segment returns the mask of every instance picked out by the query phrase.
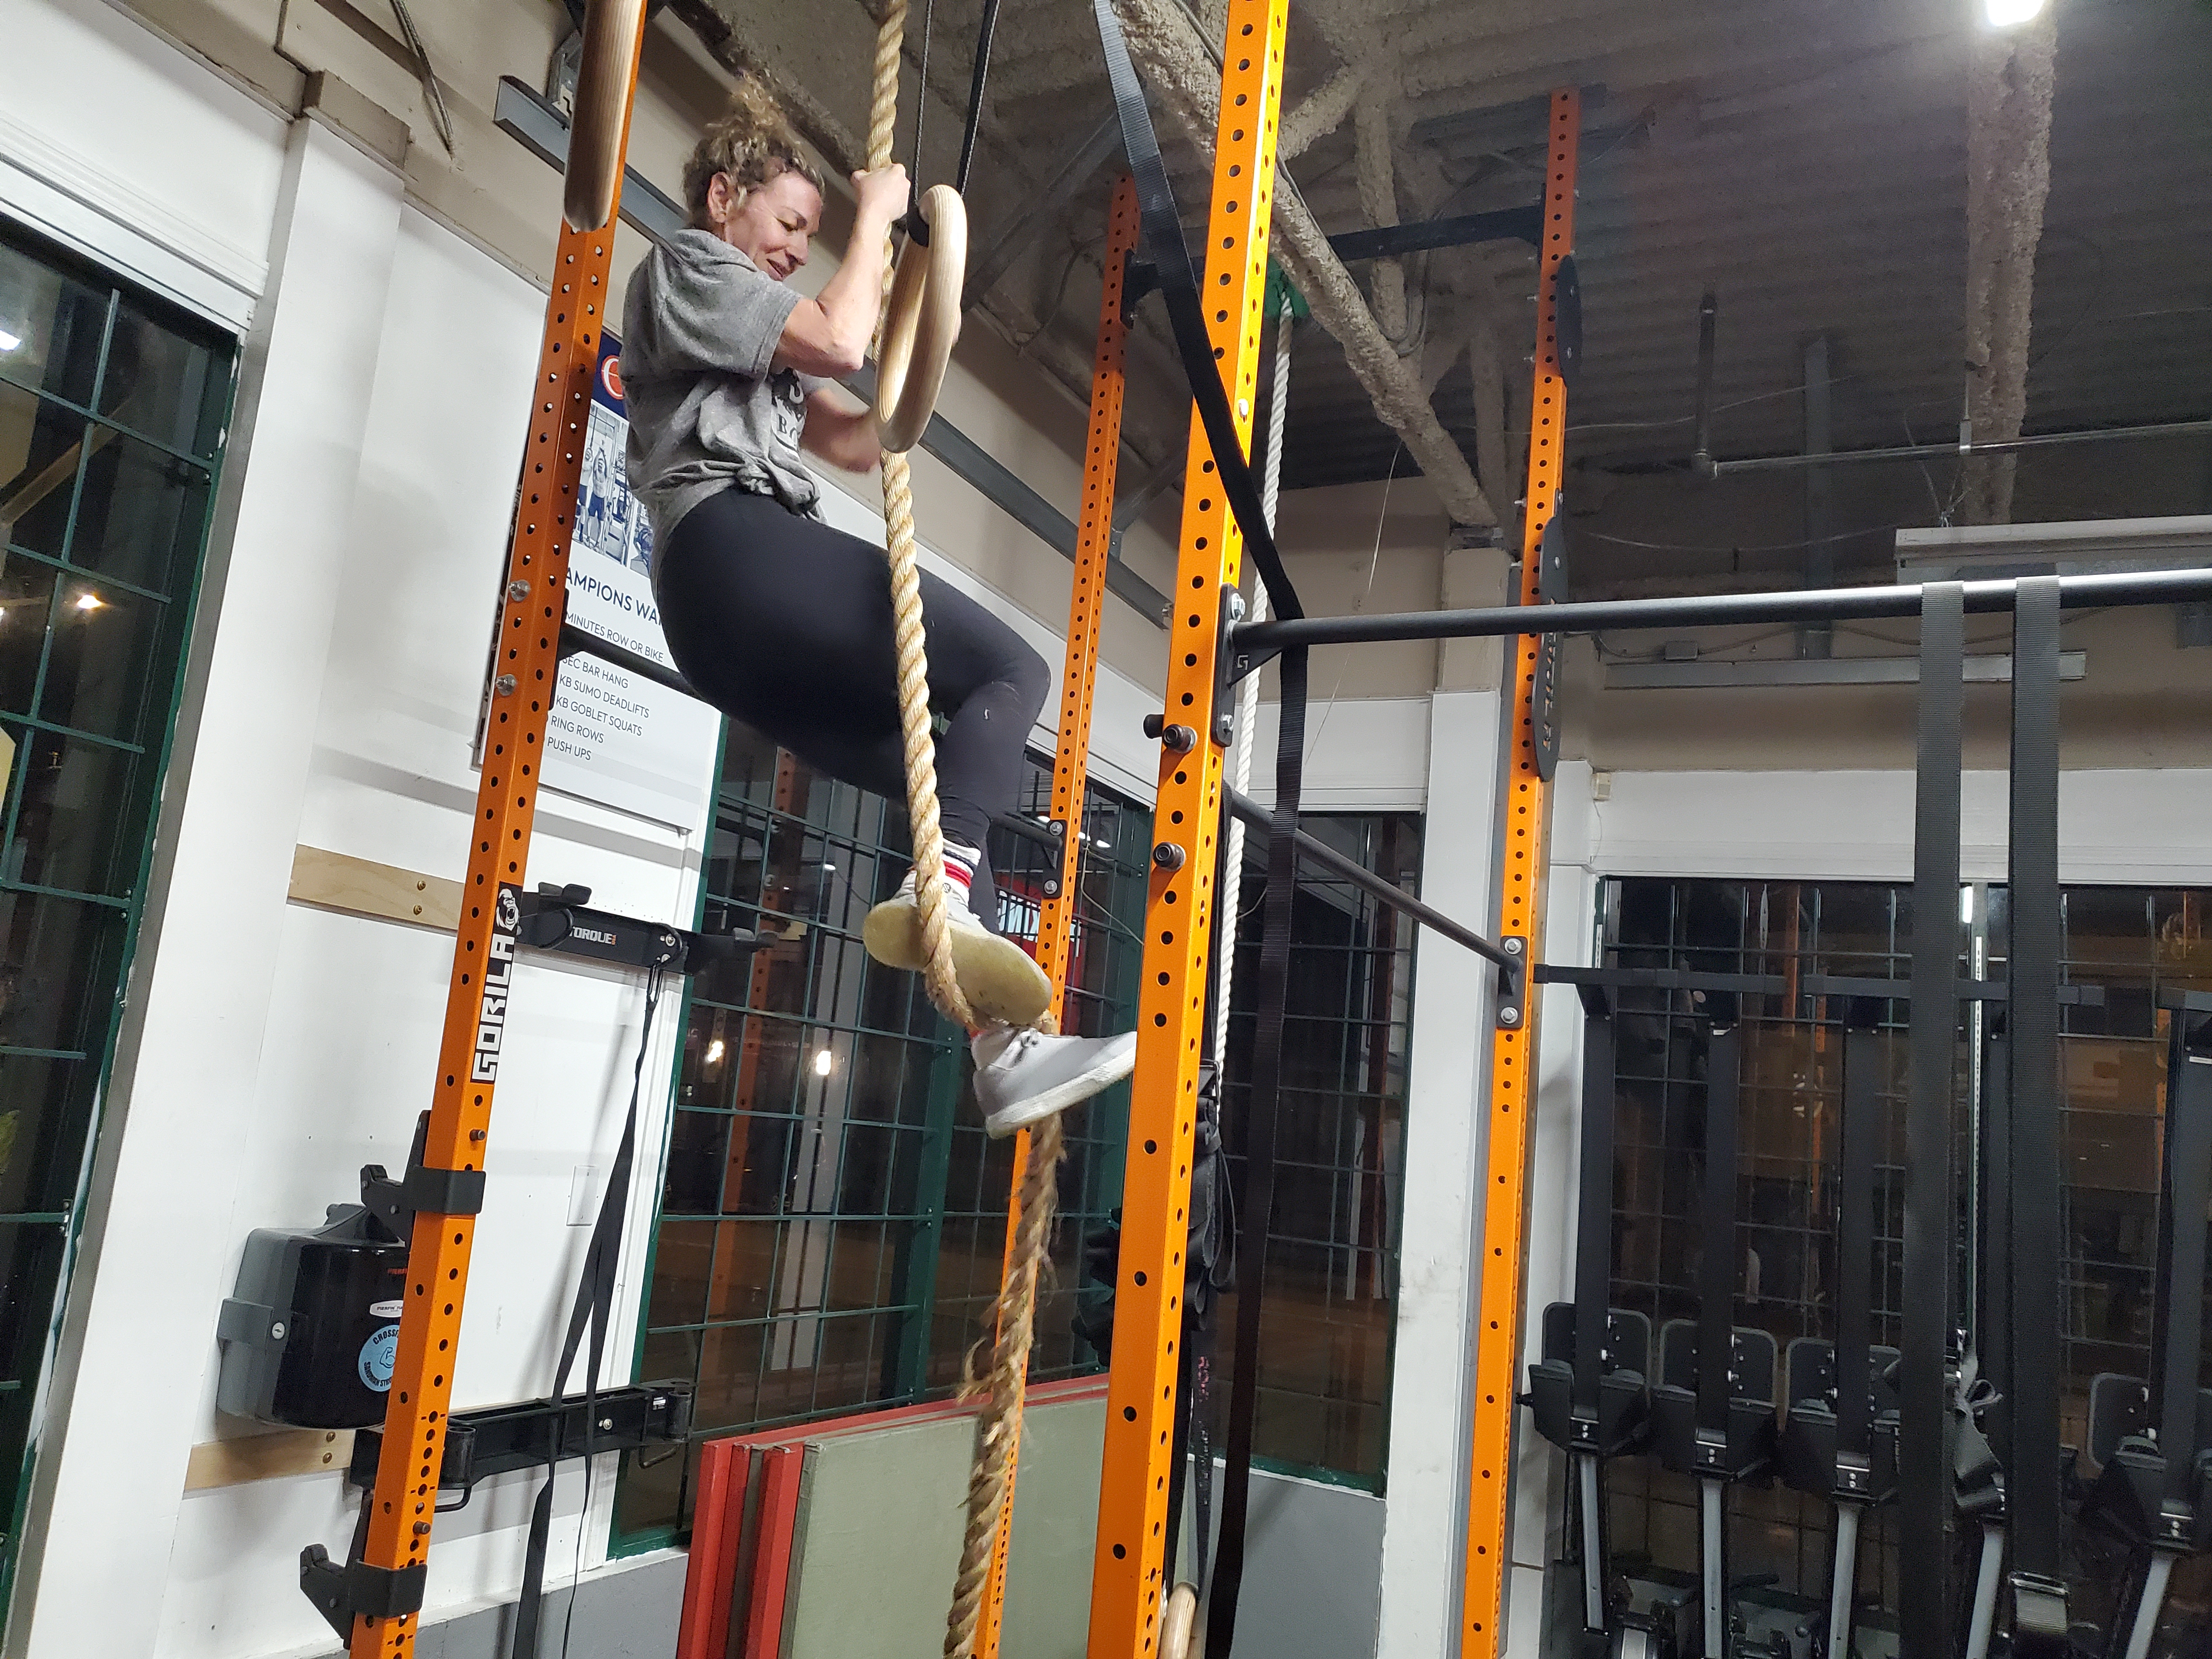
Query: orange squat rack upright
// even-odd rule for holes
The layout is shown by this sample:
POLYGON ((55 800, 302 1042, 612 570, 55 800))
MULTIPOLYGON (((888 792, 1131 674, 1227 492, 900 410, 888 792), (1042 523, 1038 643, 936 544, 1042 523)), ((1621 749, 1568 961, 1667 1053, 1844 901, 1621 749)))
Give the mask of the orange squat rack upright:
MULTIPOLYGON (((1103 259, 1104 274, 1089 407, 1083 486, 1061 681, 1060 708, 1051 796, 1051 828, 1059 841, 1059 870, 1047 879, 1036 940, 1036 957, 1053 985, 1053 1005, 1064 1024, 1069 1015, 1065 989, 1074 927, 1097 647, 1112 542, 1127 330, 1123 309, 1127 257, 1137 246, 1139 224, 1134 185, 1124 176, 1113 190, 1103 259)), ((999 1521, 974 1651, 975 1659, 996 1659, 1000 1635, 1018 1466, 1010 1474, 999 1521)), ((1019 1194, 1029 1155, 1030 1132, 1024 1128, 1015 1138, 1002 1284, 1020 1220, 1019 1194)))
MULTIPOLYGON (((1156 1651, 1166 1593, 1164 1535, 1170 1466, 1196 1092, 1204 1026, 1224 754, 1210 719, 1193 722, 1206 736, 1187 753, 1161 748, 1139 1013, 1139 1043, 1128 1131, 1120 1259, 1087 1652, 1090 1659, 1146 1659, 1156 1651)), ((1249 449, 1261 337, 1287 0, 1230 0, 1206 242, 1207 326, 1242 444, 1249 449)), ((1243 547, 1200 420, 1192 413, 1165 679, 1169 718, 1211 706, 1215 687, 1223 592, 1238 582, 1243 547)))
MULTIPOLYGON (((1535 1096, 1535 993, 1531 985, 1519 1024, 1493 1032, 1477 1308, 1475 1371, 1461 1650, 1463 1659, 1488 1659, 1502 1651, 1509 1506, 1523 1285, 1528 1122, 1535 1096)), ((1571 88, 1552 95, 1522 556, 1520 604, 1536 605, 1543 531, 1556 510, 1562 477, 1566 389, 1560 352, 1559 287, 1561 263, 1572 253, 1580 99, 1571 88)), ((1539 767, 1534 703, 1541 641, 1535 634, 1514 636, 1513 739, 1504 781, 1508 805, 1502 829, 1498 939, 1522 940, 1527 961, 1540 955, 1548 837, 1548 788, 1539 767)))
MULTIPOLYGON (((603 224, 585 231, 564 224, 557 246, 501 615, 493 691, 443 1032, 407 1263, 406 1293, 374 1486, 368 1498, 361 1560, 346 1572, 357 1602, 389 1600, 394 1612, 355 1614, 349 1659, 404 1659, 415 1648, 475 1225, 473 1192, 480 1195, 537 794, 537 773, 557 673, 556 646, 565 608, 567 569, 592 383, 606 306, 616 222, 611 201, 603 224)), ((611 9, 630 29, 627 44, 613 40, 600 90, 620 89, 611 135, 613 191, 618 195, 642 33, 643 6, 611 9)))

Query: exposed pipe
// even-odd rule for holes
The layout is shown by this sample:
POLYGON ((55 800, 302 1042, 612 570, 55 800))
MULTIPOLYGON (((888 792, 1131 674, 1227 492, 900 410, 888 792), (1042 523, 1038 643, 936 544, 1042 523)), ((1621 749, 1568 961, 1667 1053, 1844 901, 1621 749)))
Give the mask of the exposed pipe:
POLYGON ((2011 453, 2029 449, 2098 441, 2162 438, 2212 434, 2212 417, 2128 427, 2036 434, 1990 442, 1933 444, 1832 452, 1814 454, 1790 453, 1714 461, 1708 456, 1701 458, 1698 469, 1708 477, 1813 467, 1846 462, 1893 462, 1976 458, 2011 453))
POLYGON ((1698 311, 1698 343, 1695 410, 1695 441, 1692 460, 1694 469, 1710 475, 1714 464, 1711 453, 1711 398, 1717 343, 1717 295, 1709 289, 1701 297, 1698 311))

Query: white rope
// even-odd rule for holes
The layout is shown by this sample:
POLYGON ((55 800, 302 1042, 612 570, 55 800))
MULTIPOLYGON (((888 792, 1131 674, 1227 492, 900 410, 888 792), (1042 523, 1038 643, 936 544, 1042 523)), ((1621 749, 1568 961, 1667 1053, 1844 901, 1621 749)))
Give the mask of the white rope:
MULTIPOLYGON (((1217 902, 1214 935, 1220 963, 1214 1050, 1218 1065, 1226 1055, 1246 825, 1232 813, 1227 823, 1225 866, 1217 902)), ((1286 423, 1293 313, 1286 294, 1276 326, 1276 350, 1269 393, 1269 420, 1261 483, 1263 513, 1271 532, 1276 521, 1282 457, 1286 423)), ((1236 743, 1231 766, 1232 786, 1240 793, 1249 793, 1261 677, 1257 672, 1244 677, 1238 688, 1236 743)), ((1264 584, 1255 581, 1247 620, 1265 620, 1267 605, 1264 584)))

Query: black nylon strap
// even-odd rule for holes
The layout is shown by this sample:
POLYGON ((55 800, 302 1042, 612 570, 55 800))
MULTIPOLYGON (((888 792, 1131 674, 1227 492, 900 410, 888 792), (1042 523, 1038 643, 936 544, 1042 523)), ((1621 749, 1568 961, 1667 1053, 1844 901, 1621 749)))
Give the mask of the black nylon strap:
POLYGON ((2062 936, 2057 863, 2057 701, 2059 660, 2059 589, 2056 577, 2021 580, 2014 617, 2009 863, 2008 1023, 2010 1037, 2012 1338, 2010 1515, 2013 1559, 2017 1571, 2056 1579, 2060 1571, 2058 1334, 2060 1328, 2060 1199, 2057 1122, 2058 995, 2062 936))
POLYGON ((1155 264, 1177 349, 1225 495, 1248 550, 1257 565, 1275 617, 1288 619, 1305 615, 1269 531, 1260 492, 1239 441, 1206 324, 1197 278, 1182 231, 1182 221, 1139 79, 1109 0, 1092 0, 1127 158, 1137 191, 1147 249, 1155 264))
MULTIPOLYGON (((1980 1373, 1998 1396, 2010 1389, 2010 1330, 2011 1285, 2009 1273, 2011 1144, 2009 1114, 2009 1037, 2002 1009, 1992 1012, 1984 1077, 1984 1164, 1982 1230, 1981 1306, 1976 1328, 1976 1351, 1980 1373)), ((2001 1409, 1990 1413, 1993 1424, 2001 1426, 2004 1414, 2001 1409)))
POLYGON ((1275 804, 1271 825, 1261 957, 1257 978, 1257 1012, 1246 1128, 1244 1194, 1241 1208, 1237 1267, 1237 1314, 1217 1557, 1207 1601, 1206 1653, 1225 1659, 1233 1639, 1243 1564, 1268 1237, 1273 1212, 1282 1054, 1285 1023, 1291 926, 1295 890, 1297 811, 1301 786, 1306 705, 1307 651, 1295 647, 1280 659, 1281 703, 1275 804))
POLYGON ((1176 1579, 1185 1501, 1186 1479, 1194 1425, 1191 1410, 1193 1359, 1188 1303, 1182 1326, 1182 1348, 1178 1358, 1176 1382, 1177 1404, 1173 1429, 1172 1455, 1169 1470, 1167 1518, 1163 1550, 1164 1570, 1170 1583, 1176 1579))
MULTIPOLYGON (((1729 1426, 1733 1349, 1741 1030, 1732 1022, 1711 1030, 1708 1050, 1705 1141, 1705 1176, 1702 1205, 1697 1391, 1697 1427, 1724 1435, 1729 1426)), ((1603 1189, 1609 1246, 1612 1194, 1609 1167, 1603 1189)), ((1594 1194, 1585 1182, 1584 1202, 1594 1194)))
POLYGON ((2152 1404, 2159 1423, 2166 1472, 2163 1497, 2179 1510, 2193 1504, 2196 1482, 2198 1394, 2208 1237, 2207 1207, 2212 1198, 2212 1058, 2191 1048, 2190 1011, 2176 1008, 2171 1013, 2164 1191, 2159 1243, 2155 1295, 2166 1316, 2161 1322, 2150 1376, 2160 1395, 2152 1404))
POLYGON ((1912 1568, 1900 1575, 1899 1610, 1902 1659, 1952 1659, 1952 1599, 1948 1591, 1952 1485, 1945 1439, 1950 1413, 1945 1372, 1951 1322, 1954 1200, 1952 1143, 1957 979, 1964 587, 1942 582, 1923 588, 1917 774, 1906 1150, 1902 1255, 1904 1282, 1913 1288, 1902 1310, 1899 1376, 1899 1558, 1912 1568))
MULTIPOLYGON (((560 1400, 589 1328, 585 1374, 586 1432, 583 1459, 587 1510, 593 1439, 597 1421, 596 1401, 605 1346, 611 1320, 617 1271, 635 1153, 643 1072, 662 975, 656 968, 647 974, 645 1006, 624 1127, 586 1255, 550 1397, 560 1400)), ((524 1577, 516 1612, 512 1653, 515 1659, 537 1659, 545 1569, 557 1462, 549 1460, 546 1478, 534 1501, 526 1542, 524 1577)), ((573 1590, 568 1612, 573 1620, 573 1590)))
POLYGON ((1863 1015, 1871 1012, 1853 1000, 1848 1006, 1844 1048, 1843 1095, 1838 1199, 1837 1334, 1833 1353, 1838 1450, 1864 1458, 1871 1446, 1869 1357, 1874 1170, 1877 1152, 1881 1038, 1863 1015))
MULTIPOLYGON (((991 51, 1000 0, 984 0, 971 81, 969 104, 954 182, 956 191, 965 197, 981 123, 991 51)), ((927 94, 926 85, 921 93, 921 101, 926 102, 927 94)))
POLYGON ((1608 1328, 1613 1209, 1614 1105, 1617 1084, 1614 1031, 1608 1004, 1601 990, 1583 987, 1584 1017, 1575 1275, 1573 1379, 1571 1400, 1575 1416, 1596 1423, 1599 1407, 1603 1348, 1608 1328))
POLYGON ((1193 1352, 1189 1407, 1189 1445, 1193 1465, 1193 1583, 1201 1587, 1207 1583, 1212 1539, 1213 1455, 1210 1422, 1214 1340, 1214 1314, 1210 1304, 1193 1325, 1188 1339, 1193 1352))

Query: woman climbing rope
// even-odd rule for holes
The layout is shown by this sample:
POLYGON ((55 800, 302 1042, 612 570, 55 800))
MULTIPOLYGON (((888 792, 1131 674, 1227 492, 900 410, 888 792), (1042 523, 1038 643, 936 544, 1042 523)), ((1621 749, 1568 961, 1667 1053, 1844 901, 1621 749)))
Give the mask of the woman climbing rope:
MULTIPOLYGON (((689 225, 642 262, 630 279, 623 316, 623 378, 630 429, 627 475, 656 532, 653 579, 671 653, 699 693, 829 775, 892 799, 905 799, 890 586, 882 550, 823 524, 803 453, 849 471, 866 471, 881 459, 872 417, 829 382, 860 367, 875 327, 886 243, 909 197, 906 170, 896 164, 854 176, 859 203, 843 264, 813 300, 788 287, 820 222, 821 183, 783 116, 749 84, 700 140, 684 171, 689 225)), ((984 851, 990 818, 1015 806, 1027 737, 1052 686, 1047 665, 1004 623, 949 583, 922 574, 930 701, 942 721, 935 751, 957 981, 982 1027, 973 1034, 977 1096, 991 1133, 1002 1135, 1086 1098, 1130 1073, 1134 1035, 1101 1039, 1050 1036, 1026 1028, 1045 1013, 1051 987, 1030 956, 993 929, 997 902, 984 851)), ((915 871, 894 896, 870 910, 863 933, 870 956, 890 967, 918 971, 925 963, 915 871)))

